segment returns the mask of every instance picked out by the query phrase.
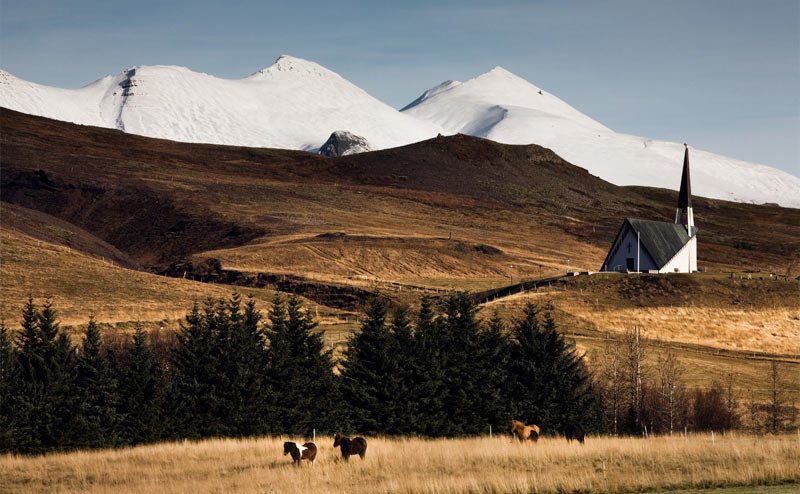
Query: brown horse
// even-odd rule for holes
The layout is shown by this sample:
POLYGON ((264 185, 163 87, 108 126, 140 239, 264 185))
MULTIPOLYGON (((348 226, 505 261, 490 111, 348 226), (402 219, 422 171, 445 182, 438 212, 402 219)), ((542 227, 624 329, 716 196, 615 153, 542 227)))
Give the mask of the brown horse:
POLYGON ((300 465, 301 460, 307 460, 313 465, 315 462, 317 451, 316 445, 312 442, 307 442, 303 444, 295 442, 284 442, 284 456, 290 454, 295 465, 300 465))
POLYGON ((363 460, 365 457, 367 446, 366 440, 362 437, 358 437, 351 439, 336 433, 334 437, 334 448, 340 446, 342 457, 345 461, 349 461, 349 457, 352 455, 358 455, 363 460))
POLYGON ((563 431, 566 439, 568 442, 572 440, 577 440, 580 444, 584 444, 585 436, 585 432, 583 428, 580 424, 574 423, 567 423, 564 427, 563 431))
POLYGON ((520 442, 523 442, 530 439, 536 442, 540 434, 540 429, 537 425, 533 424, 526 425, 522 422, 511 419, 511 434, 516 436, 520 442))

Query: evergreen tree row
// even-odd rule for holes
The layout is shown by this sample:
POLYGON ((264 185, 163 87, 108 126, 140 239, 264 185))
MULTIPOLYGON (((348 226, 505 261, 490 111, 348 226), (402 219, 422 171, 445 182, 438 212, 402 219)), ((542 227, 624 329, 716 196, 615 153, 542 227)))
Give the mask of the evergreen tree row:
POLYGON ((370 307, 361 331, 352 336, 342 364, 340 380, 343 399, 351 407, 350 422, 356 431, 375 431, 390 434, 416 433, 431 436, 446 436, 487 433, 490 425, 496 431, 507 430, 511 417, 540 425, 545 432, 558 433, 567 424, 578 423, 591 430, 602 429, 602 411, 581 360, 557 332, 555 323, 549 312, 541 318, 534 304, 526 305, 522 318, 514 322, 508 330, 496 314, 486 326, 476 319, 474 304, 467 295, 455 295, 444 301, 440 314, 435 314, 430 299, 424 299, 413 332, 404 309, 397 310, 388 323, 386 306, 380 300, 370 307))
POLYGON ((59 327, 51 303, 38 307, 29 299, 16 337, 0 324, 0 451, 32 453, 61 449, 118 446, 181 438, 230 437, 269 434, 309 436, 314 429, 321 434, 343 431, 451 436, 507 430, 510 418, 533 422, 554 433, 567 423, 576 422, 591 430, 602 428, 600 408, 580 358, 560 336, 549 312, 541 316, 533 304, 526 307, 521 318, 507 329, 497 315, 485 326, 476 318, 476 307, 467 295, 454 295, 437 304, 425 297, 413 323, 403 308, 390 314, 382 301, 370 305, 360 331, 352 336, 340 362, 335 362, 310 315, 297 298, 276 298, 265 318, 251 301, 234 294, 229 300, 209 300, 190 309, 170 350, 158 349, 138 324, 130 340, 120 347, 104 346, 98 326, 91 318, 77 348, 59 327))

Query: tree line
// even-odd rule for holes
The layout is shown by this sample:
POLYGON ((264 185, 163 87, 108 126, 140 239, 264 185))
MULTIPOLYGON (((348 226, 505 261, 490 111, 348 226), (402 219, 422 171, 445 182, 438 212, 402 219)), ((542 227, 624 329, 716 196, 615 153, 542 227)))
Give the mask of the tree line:
POLYGON ((211 300, 193 306, 182 323, 175 342, 164 350, 138 324, 129 340, 118 346, 104 344, 97 322, 90 319, 77 346, 59 326, 56 313, 50 301, 39 307, 30 299, 23 309, 20 331, 16 335, 0 324, 0 451, 32 453, 63 449, 121 446, 181 438, 232 437, 267 434, 310 435, 314 429, 319 433, 349 432, 454 436, 505 430, 512 416, 555 432, 566 422, 579 422, 592 431, 603 429, 601 407, 581 358, 559 335, 551 313, 530 304, 508 329, 497 315, 486 325, 476 317, 476 307, 469 296, 459 293, 439 302, 424 297, 415 319, 403 308, 390 312, 380 299, 370 305, 359 331, 352 335, 341 358, 336 360, 316 329, 316 323, 297 297, 275 297, 265 317, 252 301, 235 294, 229 300, 211 300))
POLYGON ((603 406, 608 431, 614 434, 670 434, 687 430, 700 431, 722 431, 734 429, 745 429, 760 433, 779 433, 792 427, 797 422, 798 408, 788 398, 786 387, 788 383, 783 365, 771 360, 767 382, 767 400, 757 399, 752 389, 743 388, 749 383, 738 382, 732 372, 728 372, 723 379, 714 380, 707 388, 689 388, 686 368, 671 347, 660 348, 646 339, 638 327, 633 327, 597 355, 593 373, 597 391, 603 406))
POLYGON ((382 300, 373 301, 339 359, 326 347, 312 315, 297 298, 276 296, 264 316, 252 301, 235 294, 228 299, 210 299, 191 308, 176 335, 167 345, 137 324, 132 335, 116 345, 104 342, 98 325, 91 317, 77 346, 59 326, 55 309, 48 301, 39 307, 30 299, 23 309, 19 332, 13 333, 0 323, 0 452, 36 453, 62 449, 124 446, 165 440, 266 435, 309 436, 316 433, 351 432, 397 435, 460 436, 507 430, 511 418, 540 425, 545 434, 556 434, 567 424, 578 423, 588 431, 639 434, 646 428, 653 432, 667 432, 691 425, 694 429, 735 427, 738 423, 726 390, 718 385, 690 396, 683 383, 681 364, 673 353, 659 354, 655 373, 644 357, 650 350, 638 333, 632 331, 598 358, 592 374, 574 346, 560 335, 551 308, 528 303, 513 321, 505 322, 496 313, 485 323, 477 315, 476 305, 467 294, 455 294, 441 300, 423 298, 415 315, 400 307, 390 311, 382 300))

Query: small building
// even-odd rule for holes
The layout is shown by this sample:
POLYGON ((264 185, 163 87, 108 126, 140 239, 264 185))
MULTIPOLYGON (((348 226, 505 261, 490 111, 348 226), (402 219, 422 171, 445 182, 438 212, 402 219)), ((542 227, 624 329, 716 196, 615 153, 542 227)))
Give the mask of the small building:
POLYGON ((674 223, 629 218, 625 219, 617 234, 609 252, 600 270, 606 272, 649 272, 668 273, 677 272, 688 273, 697 271, 697 236, 698 230, 694 225, 691 196, 688 145, 685 152, 682 176, 677 211, 674 223))

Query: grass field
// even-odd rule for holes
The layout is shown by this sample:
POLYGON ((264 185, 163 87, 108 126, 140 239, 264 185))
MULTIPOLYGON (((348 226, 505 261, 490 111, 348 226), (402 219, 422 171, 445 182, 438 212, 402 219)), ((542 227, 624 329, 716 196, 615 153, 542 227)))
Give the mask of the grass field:
MULTIPOLYGON (((0 306, 0 316, 10 328, 16 329, 23 305, 31 295, 39 305, 49 297, 58 313, 62 326, 84 325, 92 314, 99 323, 114 325, 136 321, 163 324, 170 327, 177 327, 177 321, 182 319, 195 301, 201 302, 207 298, 228 298, 237 289, 243 296, 252 295, 262 311, 266 312, 276 292, 265 289, 240 288, 165 277, 120 267, 107 260, 91 256, 64 246, 38 240, 11 229, 0 228, 0 295, 2 299, 0 306)), ((337 323, 339 311, 303 300, 305 306, 310 308, 323 323, 337 323)))
POLYGON ((383 492, 414 493, 651 492, 670 490, 696 492, 691 489, 729 488, 721 492, 792 492, 800 488, 800 436, 795 434, 780 436, 700 435, 641 438, 588 437, 584 446, 557 438, 542 438, 538 443, 517 444, 507 435, 477 438, 431 440, 413 439, 370 439, 365 461, 354 456, 348 464, 339 460, 330 437, 317 437, 319 451, 316 464, 294 467, 282 453, 282 438, 211 440, 194 443, 167 443, 117 450, 57 454, 35 457, 0 456, 0 492, 28 493, 51 492, 76 493, 187 493, 226 492, 259 493, 268 492, 318 494, 347 492, 353 494, 383 492))
POLYGON ((669 342, 703 346, 732 351, 749 351, 800 357, 800 287, 793 281, 770 279, 767 275, 750 279, 731 279, 729 275, 720 273, 693 273, 695 274, 643 275, 602 274, 568 278, 562 283, 516 294, 487 304, 488 311, 511 315, 518 313, 525 303, 534 302, 540 305, 553 302, 559 315, 564 316, 562 327, 568 325, 581 330, 591 330, 618 335, 636 325, 646 333, 648 338, 669 342))

